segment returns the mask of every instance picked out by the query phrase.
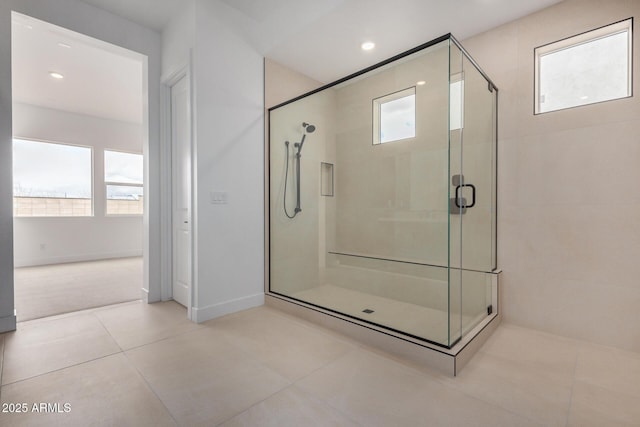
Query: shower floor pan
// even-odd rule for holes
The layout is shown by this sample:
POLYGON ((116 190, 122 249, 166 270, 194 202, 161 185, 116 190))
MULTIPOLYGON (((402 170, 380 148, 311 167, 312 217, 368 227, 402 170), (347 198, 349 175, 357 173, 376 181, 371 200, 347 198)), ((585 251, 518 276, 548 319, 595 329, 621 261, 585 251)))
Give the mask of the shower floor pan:
MULTIPOLYGON (((450 349, 415 338, 411 336, 428 336, 432 341, 447 342, 448 316, 446 312, 356 291, 328 284, 293 294, 291 299, 277 294, 267 293, 265 304, 337 331, 355 339, 411 361, 436 369, 454 377, 465 365, 491 334, 498 325, 501 319, 499 304, 497 299, 499 272, 495 272, 495 298, 493 314, 484 317, 475 327, 470 330, 450 349), (385 325, 390 328, 407 332, 402 334, 367 322, 385 325), (323 306, 331 306, 333 310, 347 315, 342 316, 333 311, 322 309, 323 306), (368 321, 361 321, 352 317, 357 317, 368 321)), ((451 326, 454 330, 459 327, 460 319, 465 324, 475 324, 477 320, 468 316, 461 318, 454 316, 451 326)))
MULTIPOLYGON (((380 325, 384 325, 392 329, 404 332, 408 335, 419 337, 427 337, 432 341, 440 343, 446 343, 448 334, 448 316, 447 312, 431 308, 356 291, 328 284, 292 294, 293 298, 323 307, 329 307, 338 312, 380 325)), ((459 330, 461 319, 464 324, 475 324, 479 319, 474 319, 470 316, 462 316, 462 319, 454 315, 451 320, 451 330, 459 330)))

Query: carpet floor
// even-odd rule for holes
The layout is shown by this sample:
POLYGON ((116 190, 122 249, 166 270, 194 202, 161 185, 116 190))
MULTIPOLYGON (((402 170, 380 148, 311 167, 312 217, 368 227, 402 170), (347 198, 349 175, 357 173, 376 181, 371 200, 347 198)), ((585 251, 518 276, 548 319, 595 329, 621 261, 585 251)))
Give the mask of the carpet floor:
POLYGON ((15 304, 18 322, 107 305, 140 299, 143 279, 143 263, 141 257, 114 259, 21 268, 15 269, 15 304))

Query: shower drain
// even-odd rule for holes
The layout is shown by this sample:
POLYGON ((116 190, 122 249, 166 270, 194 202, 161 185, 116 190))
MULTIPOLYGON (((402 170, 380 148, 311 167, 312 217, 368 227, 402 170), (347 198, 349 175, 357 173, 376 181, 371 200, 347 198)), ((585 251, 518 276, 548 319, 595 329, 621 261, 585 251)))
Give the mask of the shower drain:
POLYGON ((374 312, 375 311, 370 309, 366 309, 361 312, 369 314, 374 312))

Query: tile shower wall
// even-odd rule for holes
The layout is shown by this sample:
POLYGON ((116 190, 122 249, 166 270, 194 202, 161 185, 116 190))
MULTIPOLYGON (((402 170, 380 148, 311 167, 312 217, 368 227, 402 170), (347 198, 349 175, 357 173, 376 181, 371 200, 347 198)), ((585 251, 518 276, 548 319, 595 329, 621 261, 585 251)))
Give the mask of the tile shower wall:
POLYGON ((270 122, 270 140, 271 178, 270 182, 271 224, 273 235, 270 251, 271 263, 271 279, 279 285, 276 291, 287 294, 317 286, 323 282, 322 272, 325 261, 327 234, 326 205, 329 198, 320 196, 320 172, 321 162, 335 163, 335 157, 332 152, 334 134, 333 127, 335 111, 335 94, 330 90, 312 97, 308 97, 296 103, 285 106, 271 112, 273 118, 270 122), (294 218, 288 218, 285 214, 283 205, 285 184, 285 176, 287 176, 286 201, 288 214, 292 215, 296 206, 296 167, 294 161, 295 143, 300 142, 303 132, 302 122, 307 122, 316 126, 316 130, 306 137, 300 160, 300 201, 302 212, 294 218), (285 141, 289 141, 288 158, 288 173, 286 173, 286 154, 285 141))
POLYGON ((446 122, 448 115, 448 44, 442 43, 432 47, 420 58, 394 67, 342 88, 337 88, 337 118, 336 151, 339 162, 336 166, 336 234, 335 251, 396 259, 407 259, 443 266, 447 266, 448 246, 448 197, 447 193, 448 173, 448 139, 446 122), (373 146, 372 100, 412 86, 416 87, 416 138, 373 146), (425 85, 416 86, 418 81, 427 81, 425 85))
POLYGON ((460 140, 464 140, 464 181, 478 188, 477 206, 464 214, 462 257, 465 268, 487 271, 492 269, 492 143, 494 116, 491 93, 483 76, 458 53, 459 61, 452 60, 449 70, 449 49, 446 42, 429 48, 422 56, 347 86, 336 88, 338 116, 336 143, 337 163, 336 196, 337 202, 335 251, 396 259, 405 259, 433 265, 447 266, 450 258, 452 267, 460 264, 461 216, 449 216, 449 191, 455 191, 449 175, 461 173, 460 140), (373 146, 372 100, 412 86, 416 89, 416 138, 373 146), (457 74, 464 75, 465 97, 464 138, 460 129, 451 131, 452 145, 448 141, 449 98, 449 72, 454 82, 457 74))
MULTIPOLYGON (((498 266, 504 270, 502 286, 505 320, 520 325, 640 352, 640 120, 640 102, 634 97, 539 115, 533 115, 533 51, 535 47, 631 17, 640 18, 640 2, 635 0, 566 0, 555 6, 463 41, 464 46, 493 79, 500 90, 499 109, 499 159, 498 266)), ((638 79, 640 38, 637 31, 634 37, 634 89, 640 88, 638 79)))
MULTIPOLYGON (((272 146, 273 157, 269 166, 274 173, 269 189, 271 196, 271 212, 278 213, 271 219, 273 229, 285 232, 280 234, 279 246, 265 248, 273 261, 271 275, 274 281, 284 285, 277 291, 289 294, 316 286, 321 282, 320 258, 324 259, 324 248, 319 243, 325 241, 324 197, 318 198, 320 182, 314 178, 319 175, 320 162, 327 161, 326 152, 326 139, 332 137, 333 133, 327 126, 332 120, 326 120, 335 102, 333 94, 328 93, 326 97, 312 102, 305 103, 304 108, 287 110, 282 109, 273 114, 284 114, 286 118, 280 128, 274 129, 270 139, 269 120, 266 121, 266 138, 272 146), (307 136, 302 154, 301 165, 301 207, 305 213, 289 220, 285 215, 283 209, 285 163, 285 150, 284 141, 290 140, 289 155, 295 150, 293 144, 299 141, 302 135, 302 122, 308 122, 316 125, 316 132, 307 136), (322 122, 317 121, 322 116, 322 122)), ((321 83, 288 69, 273 61, 265 59, 265 105, 267 109, 301 94, 319 87, 321 83)), ((287 210, 292 214, 295 206, 295 167, 290 161, 287 191, 287 210)))

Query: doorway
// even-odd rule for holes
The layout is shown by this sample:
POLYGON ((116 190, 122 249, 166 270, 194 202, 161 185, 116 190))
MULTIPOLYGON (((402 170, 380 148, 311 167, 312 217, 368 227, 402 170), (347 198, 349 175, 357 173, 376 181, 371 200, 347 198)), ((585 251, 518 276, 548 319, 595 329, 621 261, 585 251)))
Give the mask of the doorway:
POLYGON ((145 189, 144 150, 148 132, 146 113, 146 56, 16 12, 12 12, 13 137, 15 301, 18 321, 26 320, 138 299, 143 288, 144 224, 145 189))

